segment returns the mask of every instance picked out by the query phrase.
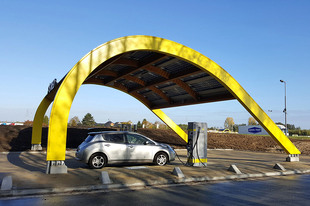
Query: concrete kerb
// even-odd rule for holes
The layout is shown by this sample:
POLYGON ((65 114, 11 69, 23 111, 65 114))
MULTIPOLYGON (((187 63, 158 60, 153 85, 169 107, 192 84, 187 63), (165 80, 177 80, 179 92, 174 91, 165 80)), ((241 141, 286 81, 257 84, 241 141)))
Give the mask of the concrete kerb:
POLYGON ((95 185, 76 187, 56 188, 34 189, 30 189, 18 190, 14 189, 7 191, 1 191, 0 198, 8 197, 29 196, 38 195, 55 194, 78 193, 80 192, 107 191, 105 192, 120 189, 137 189, 147 187, 158 186, 170 184, 175 184, 205 182, 220 181, 241 179, 254 178, 270 177, 275 176, 280 176, 310 173, 310 170, 289 170, 291 171, 271 172, 264 173, 246 174, 238 174, 225 176, 211 177, 189 177, 179 178, 168 180, 154 181, 147 183, 118 184, 111 184, 95 185))

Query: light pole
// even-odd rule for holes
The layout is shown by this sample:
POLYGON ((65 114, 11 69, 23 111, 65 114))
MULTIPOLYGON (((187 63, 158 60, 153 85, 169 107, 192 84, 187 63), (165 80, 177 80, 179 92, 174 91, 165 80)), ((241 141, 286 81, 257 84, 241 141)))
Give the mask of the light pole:
POLYGON ((285 95, 285 107, 283 111, 285 114, 285 135, 287 135, 287 116, 286 101, 286 82, 284 80, 280 80, 281 83, 284 83, 285 95))

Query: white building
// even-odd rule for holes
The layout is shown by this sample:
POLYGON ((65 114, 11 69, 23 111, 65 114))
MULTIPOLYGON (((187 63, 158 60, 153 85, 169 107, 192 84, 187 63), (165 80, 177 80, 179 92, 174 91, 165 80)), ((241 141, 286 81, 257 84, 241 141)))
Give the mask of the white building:
MULTIPOLYGON (((251 125, 247 126, 239 126, 238 128, 239 134, 249 134, 266 135, 270 135, 267 132, 262 126, 258 125, 251 125)), ((281 125, 277 125, 281 130, 284 134, 285 132, 285 126, 281 125)))

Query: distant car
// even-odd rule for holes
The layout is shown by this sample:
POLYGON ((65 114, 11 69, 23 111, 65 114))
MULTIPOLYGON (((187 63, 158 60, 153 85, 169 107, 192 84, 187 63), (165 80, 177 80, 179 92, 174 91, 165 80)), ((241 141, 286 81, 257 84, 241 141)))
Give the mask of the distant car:
POLYGON ((166 144, 158 143, 140 134, 132 132, 120 131, 104 131, 100 132, 93 132, 89 133, 87 138, 78 147, 76 153, 76 159, 83 162, 88 164, 92 168, 99 169, 105 166, 109 163, 134 162, 152 162, 158 165, 162 166, 171 161, 175 160, 176 153, 173 148, 166 144))
POLYGON ((219 132, 230 133, 230 130, 228 129, 220 129, 218 130, 219 132))

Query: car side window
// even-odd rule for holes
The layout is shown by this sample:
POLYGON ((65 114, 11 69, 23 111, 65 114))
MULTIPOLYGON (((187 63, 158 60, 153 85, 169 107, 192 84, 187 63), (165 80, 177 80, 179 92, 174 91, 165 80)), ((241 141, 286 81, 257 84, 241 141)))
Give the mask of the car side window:
POLYGON ((104 139, 107 141, 115 143, 122 143, 126 142, 124 140, 124 135, 122 134, 107 134, 103 135, 106 137, 104 139))
POLYGON ((142 136, 134 134, 126 134, 127 140, 129 144, 143 145, 148 140, 146 139, 142 136))

